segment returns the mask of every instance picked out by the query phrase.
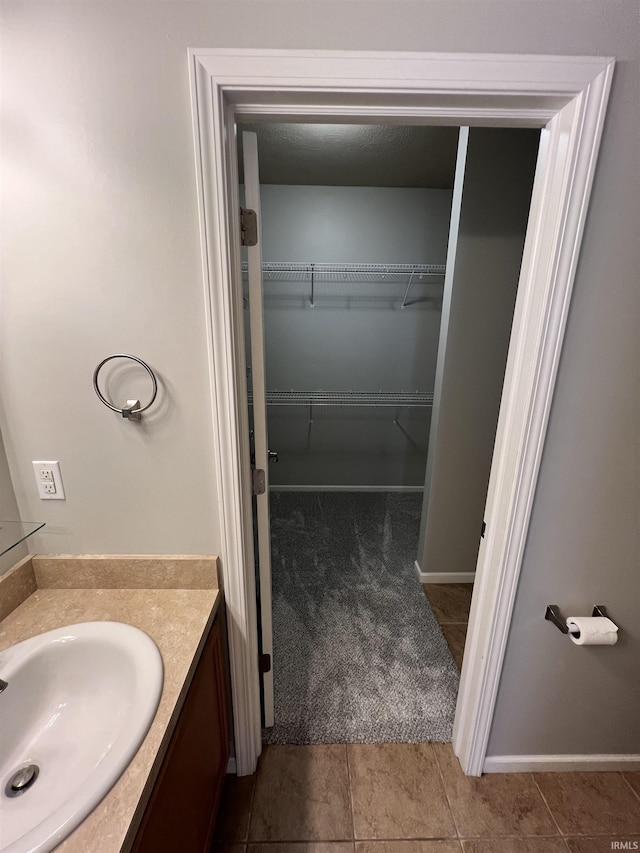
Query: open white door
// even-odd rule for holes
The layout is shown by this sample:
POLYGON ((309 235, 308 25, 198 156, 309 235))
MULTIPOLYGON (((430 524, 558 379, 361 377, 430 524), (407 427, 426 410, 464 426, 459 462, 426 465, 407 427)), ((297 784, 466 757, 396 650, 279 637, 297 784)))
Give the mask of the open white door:
POLYGON ((268 654, 269 670, 262 673, 264 725, 270 728, 274 723, 274 698, 272 660, 272 609, 271 580, 268 452, 263 311, 260 192, 257 138, 255 133, 242 132, 245 194, 245 208, 255 212, 257 223, 257 244, 247 247, 251 360, 255 469, 264 473, 264 489, 256 498, 257 554, 259 573, 258 587, 260 610, 261 656, 264 661, 268 654))

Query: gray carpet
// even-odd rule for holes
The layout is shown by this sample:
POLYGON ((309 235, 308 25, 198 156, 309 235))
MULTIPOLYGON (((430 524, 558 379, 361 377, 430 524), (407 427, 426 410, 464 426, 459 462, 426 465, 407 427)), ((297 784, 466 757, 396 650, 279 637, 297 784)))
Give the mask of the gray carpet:
POLYGON ((267 743, 418 742, 451 740, 459 675, 445 640, 415 574, 414 564, 419 528, 421 495, 408 493, 274 492, 271 496, 275 710, 276 725, 263 733, 267 743))

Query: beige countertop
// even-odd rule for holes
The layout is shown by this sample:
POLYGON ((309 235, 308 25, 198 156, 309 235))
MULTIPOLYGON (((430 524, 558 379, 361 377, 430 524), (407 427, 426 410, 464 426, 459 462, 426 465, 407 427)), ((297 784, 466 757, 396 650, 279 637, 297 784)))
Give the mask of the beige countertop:
POLYGON ((162 558, 126 558, 119 571, 116 558, 94 564, 95 570, 91 572, 90 558, 85 558, 80 572, 74 558, 59 558, 58 571, 52 571, 52 559, 43 560, 40 573, 36 557, 22 562, 0 581, 0 596, 5 610, 14 607, 0 623, 0 650, 40 633, 77 622, 110 620, 124 622, 142 629, 156 642, 163 658, 164 682, 160 702, 152 724, 139 750, 119 780, 95 809, 56 849, 62 853, 118 853, 129 850, 174 728, 210 626, 217 612, 221 597, 217 585, 217 562, 215 558, 198 558, 197 567, 191 558, 172 558, 165 578, 171 588, 163 587, 162 558), (75 574, 75 582, 80 584, 88 571, 91 575, 91 588, 71 588, 70 574, 75 574), (113 588, 94 586, 101 581, 113 588), (174 588, 178 582, 192 588, 174 588), (180 559, 180 572, 176 572, 176 559, 180 559), (143 587, 146 576, 150 587, 143 587))

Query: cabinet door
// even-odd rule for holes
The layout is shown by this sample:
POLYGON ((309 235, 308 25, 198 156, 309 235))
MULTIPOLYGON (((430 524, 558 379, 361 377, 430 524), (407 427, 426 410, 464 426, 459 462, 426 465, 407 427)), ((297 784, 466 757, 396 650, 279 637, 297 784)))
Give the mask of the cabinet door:
POLYGON ((154 789, 133 846, 134 853, 203 853, 209 849, 228 758, 228 742, 220 618, 216 618, 202 654, 154 789))

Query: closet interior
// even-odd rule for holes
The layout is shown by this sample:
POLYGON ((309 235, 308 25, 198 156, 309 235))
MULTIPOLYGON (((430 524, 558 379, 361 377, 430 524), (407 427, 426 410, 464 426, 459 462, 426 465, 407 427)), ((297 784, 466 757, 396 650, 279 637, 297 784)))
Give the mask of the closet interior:
MULTIPOLYGON (((238 126, 239 160, 242 164, 242 131, 256 132, 259 158, 265 389, 268 443, 275 725, 263 732, 266 741, 288 743, 450 740, 459 673, 444 635, 459 645, 461 624, 450 634, 437 621, 456 599, 467 619, 471 585, 450 584, 442 594, 433 584, 433 608, 419 583, 447 571, 461 572, 472 582, 487 484, 537 148, 537 137, 507 138, 506 162, 524 173, 522 187, 497 187, 498 221, 474 201, 473 186, 466 185, 468 216, 462 204, 462 181, 477 169, 478 194, 484 198, 504 159, 494 131, 472 130, 477 154, 470 158, 468 128, 265 125, 238 126), (455 538, 470 543, 463 564, 440 566, 439 541, 455 538), (499 231, 484 247, 510 257, 470 260, 486 223, 499 231), (484 320, 477 293, 486 286, 486 304, 499 300, 498 320, 484 320), (476 407, 461 448, 456 414, 476 407), (473 496, 464 519, 449 505, 466 492, 473 496), (456 255, 467 280, 454 286, 456 255), (454 471, 457 456, 466 457, 469 471, 454 471), (475 376, 492 370, 491 387, 475 376), (475 384, 487 395, 487 410, 475 392, 475 384), (482 461, 472 459, 474 445, 481 445, 482 461), (482 174, 489 151, 495 167, 482 174), (503 289, 493 294, 495 276, 503 289), (475 351, 459 354, 474 341, 475 351), (423 564, 430 547, 435 557, 423 564)), ((247 315, 248 403, 252 416, 253 368, 247 315)), ((245 307, 249 306, 246 255, 243 259, 245 307)))

